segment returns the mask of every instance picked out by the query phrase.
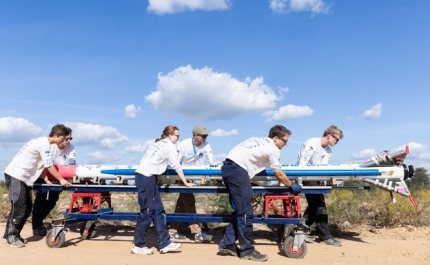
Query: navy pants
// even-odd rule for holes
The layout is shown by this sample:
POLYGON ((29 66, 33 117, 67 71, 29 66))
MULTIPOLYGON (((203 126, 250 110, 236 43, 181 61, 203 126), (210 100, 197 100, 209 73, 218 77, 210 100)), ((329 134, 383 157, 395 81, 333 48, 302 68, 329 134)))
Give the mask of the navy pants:
POLYGON ((138 193, 138 202, 140 207, 140 211, 137 222, 134 235, 134 245, 138 247, 146 247, 146 233, 152 221, 154 222, 154 226, 157 233, 157 242, 160 250, 171 243, 170 236, 166 226, 166 219, 164 207, 162 203, 157 183, 159 178, 155 176, 145 176, 136 172, 135 181, 138 193))
POLYGON ((20 233, 23 227, 31 213, 32 207, 31 188, 27 186, 24 182, 17 179, 5 173, 5 182, 7 186, 8 190, 8 194, 11 204, 11 210, 8 216, 4 236, 8 243, 12 244, 21 239, 20 233))
POLYGON ((226 248, 232 246, 238 238, 239 241, 240 249, 240 255, 241 257, 249 254, 254 251, 253 241, 252 238, 254 210, 252 204, 253 196, 253 192, 250 179, 246 170, 233 162, 225 162, 221 168, 223 180, 228 192, 230 204, 233 210, 231 214, 231 223, 227 226, 225 234, 220 244, 220 248, 226 248))
MULTIPOLYGON (((43 220, 47 217, 50 212, 55 206, 59 198, 61 191, 41 191, 40 185, 33 188, 33 192, 35 196, 32 214, 32 228, 34 229, 43 226, 43 220)), ((35 184, 43 184, 46 182, 40 178, 36 180, 35 184)))
POLYGON ((307 207, 303 216, 306 220, 306 225, 311 226, 315 222, 317 227, 318 235, 321 240, 326 240, 332 238, 332 236, 329 231, 328 220, 328 215, 326 205, 324 199, 324 194, 305 194, 308 203, 308 207, 307 207))

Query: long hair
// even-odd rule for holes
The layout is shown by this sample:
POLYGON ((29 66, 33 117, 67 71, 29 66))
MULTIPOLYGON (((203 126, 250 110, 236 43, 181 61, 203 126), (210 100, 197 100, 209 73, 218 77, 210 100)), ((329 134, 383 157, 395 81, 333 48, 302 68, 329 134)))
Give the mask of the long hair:
POLYGON ((163 131, 160 137, 155 140, 155 142, 157 142, 168 137, 168 136, 173 134, 175 130, 179 130, 179 128, 175 126, 171 125, 167 126, 166 126, 163 131))

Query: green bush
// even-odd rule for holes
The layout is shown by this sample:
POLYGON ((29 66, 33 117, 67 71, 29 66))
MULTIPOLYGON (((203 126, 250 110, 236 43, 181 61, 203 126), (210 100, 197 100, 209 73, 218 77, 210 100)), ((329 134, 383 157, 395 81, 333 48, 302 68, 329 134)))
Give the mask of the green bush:
POLYGON ((410 200, 406 197, 395 194, 396 203, 393 203, 389 192, 375 188, 370 190, 358 191, 339 190, 335 191, 328 195, 326 201, 330 219, 330 223, 337 224, 342 224, 347 221, 352 224, 367 224, 380 227, 392 227, 409 225, 418 226, 426 226, 430 225, 430 191, 421 190, 414 193, 415 198, 419 207, 413 207, 410 200))

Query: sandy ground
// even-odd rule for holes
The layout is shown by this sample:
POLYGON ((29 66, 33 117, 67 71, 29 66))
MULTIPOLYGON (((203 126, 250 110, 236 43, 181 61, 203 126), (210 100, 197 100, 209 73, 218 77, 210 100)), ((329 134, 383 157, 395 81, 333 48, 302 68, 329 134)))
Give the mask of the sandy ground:
MULTIPOLYGON (((3 242, 0 246, 0 256, 1 264, 143 264, 191 264, 219 264, 226 263, 245 264, 256 263, 229 256, 217 256, 217 245, 223 234, 222 229, 211 231, 214 236, 213 242, 208 244, 196 243, 189 239, 184 241, 180 252, 174 253, 160 254, 157 250, 155 240, 155 232, 151 229, 149 233, 149 247, 156 251, 152 256, 131 255, 130 250, 132 245, 133 227, 98 226, 98 236, 90 240, 82 240, 78 229, 72 229, 66 233, 66 241, 61 248, 50 248, 46 245, 45 238, 32 236, 31 225, 27 224, 21 235, 29 241, 25 248, 10 248, 3 242)), ((424 228, 416 229, 412 228, 382 229, 371 234, 368 227, 357 228, 347 232, 342 232, 339 238, 343 243, 343 247, 334 247, 319 243, 307 244, 307 253, 303 259, 292 259, 287 257, 279 250, 274 233, 267 229, 259 230, 257 225, 255 235, 256 249, 268 255, 270 259, 264 264, 281 264, 285 263, 304 264, 364 264, 368 265, 389 264, 430 264, 430 228, 424 228)), ((0 228, 4 232, 5 223, 1 223, 0 228)))

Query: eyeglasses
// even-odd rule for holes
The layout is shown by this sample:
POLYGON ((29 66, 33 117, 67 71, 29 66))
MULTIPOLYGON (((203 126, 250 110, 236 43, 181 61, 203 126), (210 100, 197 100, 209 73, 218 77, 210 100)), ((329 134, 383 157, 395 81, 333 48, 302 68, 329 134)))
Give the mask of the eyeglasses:
POLYGON ((62 136, 60 137, 64 140, 62 141, 70 141, 74 139, 72 137, 68 137, 66 138, 62 136))
POLYGON ((337 144, 340 139, 333 135, 331 135, 336 141, 337 144))
POLYGON ((179 138, 180 137, 179 133, 178 135, 174 134, 173 135, 179 138))
POLYGON ((197 134, 199 136, 203 138, 207 138, 208 135, 206 134, 207 135, 197 134))
POLYGON ((288 140, 289 139, 278 138, 284 142, 284 144, 287 144, 288 140))

